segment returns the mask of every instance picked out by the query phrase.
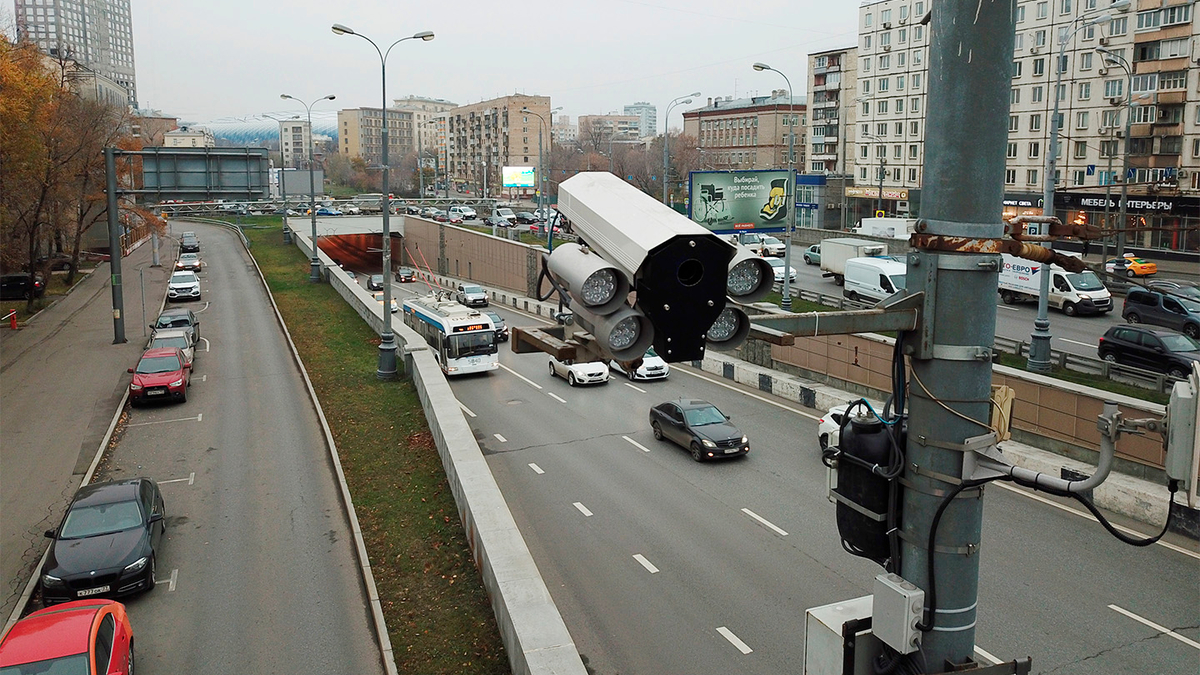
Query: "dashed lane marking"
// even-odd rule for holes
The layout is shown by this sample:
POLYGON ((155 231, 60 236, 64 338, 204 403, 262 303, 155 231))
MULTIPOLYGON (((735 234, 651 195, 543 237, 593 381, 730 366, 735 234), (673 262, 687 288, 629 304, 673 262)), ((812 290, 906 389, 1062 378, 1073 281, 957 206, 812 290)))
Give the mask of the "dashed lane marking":
POLYGON ((726 627, 722 626, 717 628, 716 631, 724 637, 744 655, 752 652, 753 650, 740 639, 731 631, 726 627))
POLYGON ((543 387, 523 376, 502 363, 499 364, 499 366, 503 369, 507 371, 520 379, 524 381, 528 384, 539 390, 543 390, 543 387))
POLYGON ((741 511, 771 530, 782 536, 787 536, 788 533, 754 512, 747 508, 742 508, 741 511))
POLYGON ((626 382, 624 385, 641 393, 647 393, 646 390, 645 390, 630 383, 626 382))
POLYGON ((177 568, 173 569, 169 578, 168 585, 168 591, 172 592, 176 590, 178 572, 177 568))
POLYGON ((472 418, 476 418, 478 416, 470 410, 470 409, 460 402, 459 403, 459 407, 463 410, 465 414, 472 418))
POLYGON ((580 502, 576 502, 572 504, 586 517, 590 517, 594 514, 580 502))
POLYGON ((492 435, 499 441, 503 443, 507 442, 507 439, 503 436, 497 433, 492 435))
POLYGON ((1190 639, 1146 618, 1140 616, 1130 611, 1110 603, 1107 607, 1113 610, 1177 640, 1196 649, 1200 649, 1200 643, 1190 639))
POLYGON ((633 558, 643 566, 648 571, 652 574, 658 573, 659 569, 651 563, 641 554, 634 554, 633 558))
POLYGON ((158 481, 159 486, 160 485, 172 483, 182 482, 186 481, 190 485, 194 485, 195 473, 191 472, 188 478, 183 478, 173 479, 158 481))
POLYGON ((193 417, 146 422, 132 423, 126 425, 131 427, 138 426, 144 426, 161 424, 188 421, 202 421, 202 414, 198 414, 197 416, 193 417))
POLYGON ((644 452, 649 453, 650 449, 642 445, 636 441, 627 436, 622 436, 622 438, 631 444, 644 452))
POLYGON ((539 467, 536 463, 529 463, 528 466, 536 473, 540 475, 545 473, 545 471, 539 467))
POLYGON ((547 395, 552 398, 560 402, 565 404, 566 400, 562 398, 551 392, 548 392, 547 395))

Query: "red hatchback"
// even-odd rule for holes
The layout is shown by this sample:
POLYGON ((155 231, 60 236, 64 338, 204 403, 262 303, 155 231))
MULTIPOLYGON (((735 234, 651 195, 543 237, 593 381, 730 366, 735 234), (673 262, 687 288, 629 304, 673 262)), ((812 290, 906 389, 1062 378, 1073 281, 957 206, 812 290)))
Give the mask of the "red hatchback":
POLYGON ((6 673, 75 673, 91 675, 123 675, 132 673, 134 668, 134 641, 132 629, 123 604, 111 600, 91 599, 70 602, 35 612, 15 624, 0 642, 0 670, 6 673))
POLYGON ((186 403, 187 397, 187 389, 190 383, 190 365, 179 348, 154 348, 144 352, 136 367, 127 370, 134 375, 130 384, 130 400, 133 405, 157 399, 176 399, 186 403))

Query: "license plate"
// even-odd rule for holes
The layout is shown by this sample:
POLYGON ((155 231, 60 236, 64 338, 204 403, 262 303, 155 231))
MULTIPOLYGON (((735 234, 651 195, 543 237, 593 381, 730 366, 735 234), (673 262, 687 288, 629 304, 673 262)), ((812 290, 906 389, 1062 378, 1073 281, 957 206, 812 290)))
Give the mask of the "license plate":
POLYGON ((733 454, 739 452, 740 452, 741 448, 729 448, 731 449, 726 449, 724 450, 724 454, 733 454))
POLYGON ((163 390, 150 390, 146 392, 146 396, 151 396, 164 395, 166 392, 163 390))
POLYGON ((77 597, 83 597, 105 593, 111 589, 109 585, 102 586, 90 589, 82 590, 77 591, 77 597))

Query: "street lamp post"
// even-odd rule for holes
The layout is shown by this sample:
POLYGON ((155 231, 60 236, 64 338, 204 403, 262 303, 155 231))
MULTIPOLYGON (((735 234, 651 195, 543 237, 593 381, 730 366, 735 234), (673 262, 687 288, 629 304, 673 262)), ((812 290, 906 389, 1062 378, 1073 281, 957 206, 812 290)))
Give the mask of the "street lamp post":
MULTIPOLYGON (((1054 200, 1060 125, 1059 119, 1061 102, 1059 94, 1066 57, 1066 47, 1075 34, 1086 27, 1112 20, 1112 10, 1125 8, 1130 4, 1130 0, 1118 0, 1110 5, 1104 13, 1089 16, 1081 15, 1072 20, 1070 30, 1063 30, 1060 35, 1058 55, 1054 64, 1055 82, 1053 93, 1053 113, 1050 119, 1049 130, 1050 136, 1046 154, 1043 202, 1043 216, 1055 216, 1054 200)), ((1050 277, 1048 267, 1043 265, 1039 288, 1038 311, 1031 337, 1030 354, 1027 363, 1027 369, 1034 372, 1050 372, 1051 338, 1048 314, 1048 300, 1050 277)))
POLYGON ((1103 54, 1105 64, 1119 66, 1126 72, 1127 76, 1125 87, 1126 104, 1124 131, 1124 148, 1122 166, 1121 193, 1117 226, 1115 254, 1117 258, 1123 257, 1125 253, 1127 218, 1126 208, 1129 167, 1131 119, 1135 100, 1132 89, 1133 68, 1129 61, 1123 56, 1105 48, 1100 47, 1095 50, 1103 54))
POLYGON ((391 271, 390 220, 391 213, 388 156, 389 136, 388 132, 386 86, 386 61, 391 49, 401 42, 413 39, 428 41, 434 39, 434 33, 430 31, 422 31, 395 41, 384 51, 371 39, 341 24, 333 24, 332 31, 338 35, 354 35, 365 39, 375 48, 381 59, 382 126, 381 133, 382 153, 381 157, 383 218, 382 223, 382 256, 384 281, 383 288, 384 295, 382 307, 383 324, 376 377, 382 380, 394 379, 397 372, 396 346, 395 337, 391 327, 391 283, 389 278, 391 271))
MULTIPOLYGON (((262 115, 279 123, 279 144, 281 160, 279 170, 279 194, 284 204, 284 215, 282 216, 283 226, 283 243, 289 245, 293 243, 291 232, 288 226, 287 203, 286 196, 283 190, 283 174, 285 167, 283 161, 284 131, 282 127, 282 119, 273 116, 269 114, 262 115)), ((298 119, 298 116, 292 116, 292 119, 298 119)))
POLYGON ((692 98, 700 96, 698 91, 686 96, 679 97, 671 101, 666 108, 666 112, 664 116, 663 162, 662 191, 662 203, 668 204, 669 147, 669 117, 671 109, 678 104, 686 105, 692 103, 692 98))
MULTIPOLYGON (((547 125, 546 118, 524 106, 520 112, 535 115, 539 120, 538 147, 538 209, 541 214, 547 214, 546 201, 546 181, 543 150, 543 131, 547 125)), ((553 233, 553 224, 547 216, 547 238, 548 248, 552 249, 553 233)), ((559 107, 548 111, 552 119, 553 113, 563 108, 559 107)))
POLYGON ((310 182, 310 202, 312 253, 310 264, 310 282, 319 283, 321 279, 320 274, 320 269, 317 228, 317 209, 315 199, 315 184, 313 128, 311 118, 311 107, 320 101, 336 99, 335 95, 327 95, 307 104, 302 100, 286 94, 281 94, 281 99, 297 101, 306 108, 309 138, 308 151, 308 163, 310 182))
POLYGON ((796 177, 794 145, 797 122, 794 111, 794 102, 790 80, 785 74, 763 63, 759 62, 752 65, 755 71, 774 71, 783 77, 788 87, 789 110, 787 124, 790 128, 788 148, 788 160, 789 174, 786 195, 788 212, 787 235, 785 239, 785 253, 782 300, 781 306, 784 311, 791 312, 791 265, 792 241, 796 220, 796 212, 794 191, 796 183, 796 177))

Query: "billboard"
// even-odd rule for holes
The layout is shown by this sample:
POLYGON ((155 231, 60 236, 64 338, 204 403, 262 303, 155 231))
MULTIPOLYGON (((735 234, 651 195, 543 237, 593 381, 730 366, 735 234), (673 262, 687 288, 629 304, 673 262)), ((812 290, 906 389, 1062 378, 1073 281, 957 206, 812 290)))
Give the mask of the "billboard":
POLYGON ((693 172, 689 174, 690 194, 688 216, 694 221, 715 232, 722 233, 746 231, 783 231, 786 227, 789 215, 786 197, 789 174, 788 170, 765 170, 761 171, 727 171, 693 172))
POLYGON ((511 187, 528 188, 536 186, 536 173, 534 167, 512 166, 504 166, 502 169, 502 183, 503 187, 511 187))

